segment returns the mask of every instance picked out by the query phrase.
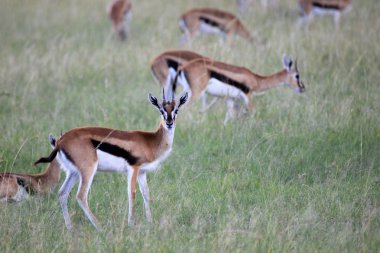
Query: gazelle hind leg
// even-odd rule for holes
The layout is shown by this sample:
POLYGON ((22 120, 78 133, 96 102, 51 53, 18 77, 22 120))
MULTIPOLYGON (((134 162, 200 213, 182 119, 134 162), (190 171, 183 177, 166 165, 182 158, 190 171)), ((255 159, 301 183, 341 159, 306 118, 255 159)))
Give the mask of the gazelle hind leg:
POLYGON ((234 113, 235 101, 233 99, 229 98, 228 98, 226 102, 227 108, 227 110, 224 121, 224 125, 226 125, 228 121, 232 118, 234 113))
POLYGON ((201 95, 202 103, 202 108, 201 112, 203 113, 205 112, 213 106, 218 99, 218 97, 214 97, 212 101, 208 103, 207 100, 208 96, 206 92, 205 92, 201 95))
POLYGON ((149 222, 153 222, 153 221, 150 208, 150 201, 149 190, 147 182, 146 173, 140 173, 137 177, 138 182, 140 191, 143 197, 145 209, 146 211, 146 217, 149 222))
POLYGON ((67 171, 66 174, 66 178, 59 191, 59 199, 64 218, 65 224, 68 229, 72 229, 72 226, 70 216, 68 210, 67 203, 69 195, 73 187, 78 180, 79 176, 77 172, 73 171, 67 171))
POLYGON ((91 211, 88 205, 88 196, 89 188, 90 190, 92 184, 93 178, 96 172, 98 163, 97 162, 92 166, 91 166, 89 170, 83 170, 85 171, 80 174, 80 183, 78 188, 77 199, 78 202, 80 206, 86 215, 87 217, 98 231, 100 231, 100 227, 97 220, 91 211))
POLYGON ((128 174, 128 194, 129 204, 128 223, 130 225, 132 225, 133 221, 134 211, 134 205, 136 190, 136 184, 137 176, 138 172, 137 169, 129 169, 128 174))

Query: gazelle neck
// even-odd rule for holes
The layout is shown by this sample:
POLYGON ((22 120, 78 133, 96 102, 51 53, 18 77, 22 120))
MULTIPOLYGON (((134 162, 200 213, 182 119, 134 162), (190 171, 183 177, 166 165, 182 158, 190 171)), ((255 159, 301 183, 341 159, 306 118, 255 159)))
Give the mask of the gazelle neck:
POLYGON ((282 71, 276 73, 268 76, 259 77, 258 80, 258 88, 257 92, 261 92, 275 87, 279 86, 285 82, 288 74, 286 70, 282 70, 282 71))
POLYGON ((157 136, 160 138, 162 138, 163 142, 164 143, 168 144, 171 147, 173 143, 174 137, 175 127, 175 123, 171 129, 168 129, 164 120, 161 120, 160 125, 156 132, 157 136))
POLYGON ((40 188, 37 190, 40 192, 47 192, 51 190, 54 186, 56 186, 59 181, 60 177, 61 169, 60 171, 60 166, 56 159, 54 159, 48 166, 45 171, 39 174, 32 175, 37 182, 38 186, 36 187, 40 188))

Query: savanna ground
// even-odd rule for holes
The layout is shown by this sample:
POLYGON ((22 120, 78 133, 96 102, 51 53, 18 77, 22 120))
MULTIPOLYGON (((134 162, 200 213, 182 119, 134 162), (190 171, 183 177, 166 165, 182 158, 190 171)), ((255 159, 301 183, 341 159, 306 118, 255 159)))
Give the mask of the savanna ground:
MULTIPOLYGON (((148 179, 151 192, 154 224, 147 224, 141 194, 137 192, 136 224, 130 228, 126 225, 128 204, 126 178, 118 174, 97 174, 90 195, 90 206, 103 227, 103 232, 97 233, 75 201, 75 189, 71 194, 69 209, 72 215, 74 231, 66 231, 57 196, 58 187, 49 195, 32 197, 21 203, 2 204, 0 208, 0 252, 221 252, 380 252, 380 84, 380 2, 376 0, 354 1, 352 11, 342 18, 339 30, 335 30, 331 18, 316 18, 307 31, 296 27, 298 11, 294 0, 286 0, 264 12, 258 4, 240 18, 265 44, 251 44, 237 38, 233 47, 223 44, 215 36, 198 38, 185 47, 216 59, 247 67, 260 74, 269 74, 281 69, 281 56, 285 52, 297 58, 301 76, 306 86, 306 93, 301 95, 285 87, 276 88, 255 99, 255 114, 222 126, 225 109, 222 100, 206 114, 198 114, 199 104, 181 112, 178 119, 173 153, 158 171, 149 174, 148 179)), ((0 171, 40 172, 44 166, 32 167, 32 162, 51 151, 48 141, 50 131, 56 135, 77 126, 94 125, 126 129, 155 130, 161 117, 148 101, 148 91, 160 97, 160 90, 150 72, 149 61, 164 50, 179 47, 178 17, 180 13, 194 6, 221 6, 236 13, 235 1, 220 0, 200 1, 135 1, 131 37, 126 44, 113 40, 105 9, 108 1, 91 0, 77 1, 24 1, 2 0, 0 7, 0 171)))

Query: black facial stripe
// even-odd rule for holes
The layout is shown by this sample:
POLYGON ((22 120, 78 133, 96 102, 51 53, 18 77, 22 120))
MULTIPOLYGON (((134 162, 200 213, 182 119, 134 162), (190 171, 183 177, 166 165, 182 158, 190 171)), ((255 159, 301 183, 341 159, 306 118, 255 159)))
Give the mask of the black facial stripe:
POLYGON ((166 61, 168 68, 173 68, 176 72, 179 66, 179 63, 178 62, 171 59, 167 59, 166 61))
POLYGON ((111 144, 106 142, 102 142, 92 139, 91 138, 91 142, 94 147, 102 151, 118 157, 120 157, 124 159, 131 165, 137 164, 138 158, 134 156, 128 151, 116 145, 111 144))
POLYGON ((243 83, 238 82, 234 80, 230 79, 224 75, 216 72, 214 71, 210 71, 210 77, 213 78, 214 78, 224 83, 226 83, 239 89, 246 94, 249 92, 249 88, 243 83))
POLYGON ((325 4, 313 2, 312 4, 314 8, 315 7, 316 7, 324 9, 339 10, 344 9, 339 6, 340 5, 325 4))

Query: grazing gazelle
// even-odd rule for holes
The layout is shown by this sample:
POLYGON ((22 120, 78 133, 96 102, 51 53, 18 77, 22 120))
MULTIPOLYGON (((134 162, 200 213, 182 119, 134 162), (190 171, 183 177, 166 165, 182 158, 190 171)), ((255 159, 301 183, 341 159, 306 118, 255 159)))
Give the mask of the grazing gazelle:
POLYGON ((107 12, 112 23, 112 26, 114 31, 117 35, 120 40, 124 40, 128 37, 130 30, 130 25, 132 18, 132 5, 130 1, 126 0, 115 0, 107 7, 107 12))
MULTIPOLYGON (((151 61, 151 70, 153 75, 160 85, 164 87, 166 83, 171 83, 167 79, 171 80, 174 79, 177 69, 183 64, 195 59, 202 58, 206 58, 206 57, 191 51, 183 50, 170 50, 162 53, 156 57, 151 61)), ((184 87, 185 91, 189 87, 184 87)), ((180 83, 182 86, 186 84, 180 83)), ((177 80, 180 81, 182 80, 177 80)))
MULTIPOLYGON (((0 201, 4 202, 7 201, 13 201, 18 202, 24 199, 28 198, 29 195, 36 194, 47 193, 51 191, 58 183, 60 178, 60 171, 59 164, 55 158, 48 166, 44 172, 39 174, 15 173, 0 173, 0 201)), ((51 137, 50 140, 51 145, 55 147, 55 139, 51 137)))
POLYGON ((253 107, 252 101, 252 95, 278 86, 282 84, 286 84, 294 88, 296 91, 301 93, 305 91, 305 87, 300 77, 300 74, 297 68, 297 62, 293 68, 293 61, 284 55, 282 59, 282 63, 284 69, 269 76, 263 76, 253 73, 249 69, 207 59, 204 58, 191 61, 179 68, 173 82, 173 90, 175 90, 177 79, 182 79, 181 83, 187 82, 189 89, 188 94, 194 99, 202 96, 203 104, 203 111, 206 111, 215 102, 218 97, 227 97, 227 111, 224 122, 225 124, 233 115, 233 110, 239 106, 239 100, 243 102, 246 111, 252 111, 253 107), (214 100, 207 105, 207 95, 215 96, 214 100))
POLYGON ((338 26, 340 17, 342 13, 345 13, 351 10, 351 0, 297 0, 301 11, 301 15, 299 23, 303 25, 307 25, 310 21, 314 15, 330 15, 334 17, 334 22, 335 26, 338 26))
POLYGON ((70 217, 67 206, 67 201, 70 193, 75 183, 79 180, 79 185, 77 195, 77 201, 92 224, 99 230, 100 228, 96 219, 92 213, 88 205, 88 193, 92 184, 93 178, 97 171, 102 171, 121 172, 128 175, 128 192, 129 204, 128 223, 131 224, 133 220, 133 211, 137 180, 144 200, 144 204, 148 221, 152 221, 151 213, 149 203, 149 192, 147 182, 146 173, 157 169, 160 163, 167 158, 172 149, 177 114, 180 107, 186 103, 188 97, 186 92, 178 101, 174 101, 174 93, 172 92, 171 99, 167 101, 163 93, 163 102, 160 104, 156 97, 149 94, 150 102, 158 109, 163 117, 157 130, 153 132, 139 131, 125 131, 107 128, 95 127, 85 127, 75 128, 67 132, 58 140, 54 149, 49 156, 41 158, 34 164, 51 162, 56 156, 60 164, 66 173, 66 178, 59 191, 59 198, 63 213, 65 223, 68 229, 72 228, 70 217))
POLYGON ((251 42, 254 40, 250 32, 248 31, 237 17, 231 13, 223 11, 218 9, 210 8, 200 8, 189 10, 182 14, 179 22, 179 26, 183 33, 181 41, 182 45, 190 39, 202 33, 209 33, 221 35, 223 38, 227 37, 228 42, 231 43, 234 35, 239 36, 251 42))

